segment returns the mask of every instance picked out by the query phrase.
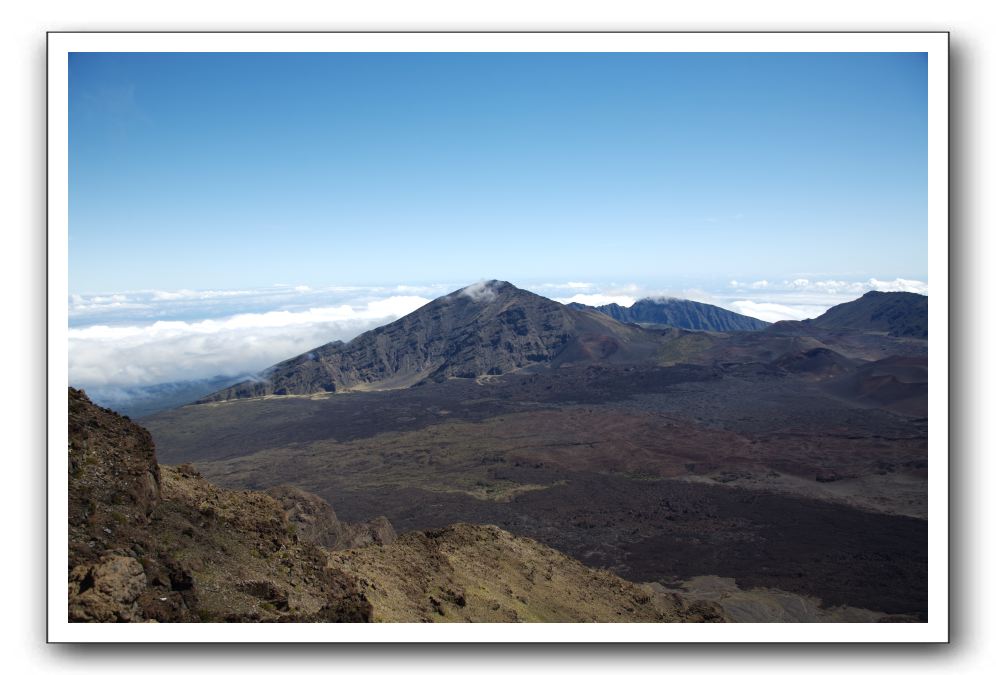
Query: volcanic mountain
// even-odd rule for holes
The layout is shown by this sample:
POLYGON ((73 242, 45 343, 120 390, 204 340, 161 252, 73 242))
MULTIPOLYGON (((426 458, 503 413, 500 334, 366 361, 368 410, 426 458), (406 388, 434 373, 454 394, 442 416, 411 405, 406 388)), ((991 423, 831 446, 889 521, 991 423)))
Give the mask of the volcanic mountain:
POLYGON ((742 331, 757 331, 765 329, 770 323, 743 315, 712 305, 688 300, 673 298, 645 298, 626 308, 615 303, 594 307, 572 302, 569 307, 580 310, 591 310, 603 313, 621 322, 628 323, 659 325, 686 329, 723 332, 742 331))
POLYGON ((494 280, 475 284, 439 298, 396 321, 363 334, 346 343, 335 341, 273 366, 257 377, 207 396, 199 402, 219 401, 273 395, 306 394, 352 390, 380 390, 405 388, 427 381, 499 375, 527 367, 559 366, 575 362, 602 361, 612 363, 641 362, 653 356, 659 347, 660 337, 633 325, 624 325, 598 312, 579 311, 519 288, 507 282, 494 280))
POLYGON ((924 295, 908 292, 888 292, 870 291, 858 299, 832 307, 822 315, 814 319, 779 322, 772 327, 779 331, 797 328, 814 328, 827 331, 858 330, 885 333, 893 337, 927 338, 928 297, 924 295))

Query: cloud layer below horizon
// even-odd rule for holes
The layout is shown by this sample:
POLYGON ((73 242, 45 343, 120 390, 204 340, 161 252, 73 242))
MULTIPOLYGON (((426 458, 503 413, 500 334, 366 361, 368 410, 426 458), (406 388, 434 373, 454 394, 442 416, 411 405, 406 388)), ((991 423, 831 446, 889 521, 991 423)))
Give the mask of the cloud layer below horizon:
MULTIPOLYGON (((300 308, 301 298, 268 293, 215 295, 204 293, 192 300, 189 292, 153 295, 160 292, 79 298, 70 317, 69 342, 69 378, 72 385, 87 388, 132 387, 209 378, 220 375, 231 376, 254 372, 333 340, 346 339, 412 312, 431 300, 428 296, 399 294, 370 298, 370 289, 356 289, 351 301, 300 308), (216 303, 218 297, 239 298, 242 302, 216 303), (276 308, 262 309, 264 294, 276 308), (217 314, 206 318, 189 318, 204 313, 217 314), (94 313, 107 321, 94 323, 94 313), (150 322, 149 314, 164 317, 150 322), (242 311, 248 306, 263 311, 242 311)), ((314 293, 312 300, 321 302, 324 298, 314 293)))
MULTIPOLYGON (((412 312, 436 297, 458 289, 452 284, 372 287, 342 286, 313 289, 305 285, 243 290, 162 290, 69 296, 69 380, 71 385, 96 390, 117 390, 257 372, 273 364, 334 340, 346 341, 363 332, 412 312)), ((712 289, 656 287, 634 283, 569 282, 526 284, 522 287, 563 303, 574 302, 597 306, 614 302, 627 307, 643 297, 677 297, 709 303, 766 321, 813 318, 835 304, 849 301, 871 290, 927 293, 926 282, 900 279, 891 280, 843 281, 799 278, 785 281, 734 280, 712 289)))

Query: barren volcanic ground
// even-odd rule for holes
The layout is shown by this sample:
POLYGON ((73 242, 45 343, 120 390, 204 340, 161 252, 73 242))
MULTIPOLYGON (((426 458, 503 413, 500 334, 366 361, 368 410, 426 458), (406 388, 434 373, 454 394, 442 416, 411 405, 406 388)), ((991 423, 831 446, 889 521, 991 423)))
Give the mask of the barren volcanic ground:
POLYGON ((399 532, 445 526, 457 521, 495 525, 549 545, 594 566, 607 567, 628 580, 670 583, 705 575, 735 579, 739 588, 775 588, 817 598, 827 607, 844 605, 893 614, 926 617, 926 418, 914 416, 917 406, 888 409, 851 391, 831 391, 819 377, 760 364, 716 365, 585 365, 491 378, 457 379, 392 391, 271 397, 187 406, 142 420, 155 437, 161 462, 193 462, 211 481, 232 488, 264 488, 288 482, 323 496, 350 522, 385 515, 399 532))

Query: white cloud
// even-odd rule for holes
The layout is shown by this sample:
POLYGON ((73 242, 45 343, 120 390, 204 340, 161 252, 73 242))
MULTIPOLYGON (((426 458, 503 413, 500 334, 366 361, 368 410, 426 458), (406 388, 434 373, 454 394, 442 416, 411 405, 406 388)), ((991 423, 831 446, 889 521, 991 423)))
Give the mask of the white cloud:
POLYGON ((869 285, 875 290, 886 292, 897 291, 914 292, 912 293, 928 294, 928 287, 926 283, 921 281, 898 278, 892 281, 881 281, 873 278, 869 280, 869 285))
POLYGON ((300 311, 279 310, 194 321, 164 320, 144 325, 95 325, 69 329, 69 381, 77 386, 144 385, 237 374, 252 370, 258 370, 336 339, 350 339, 358 334, 415 310, 430 301, 422 296, 392 296, 354 307, 348 304, 311 308, 300 311))
POLYGON ((233 291, 215 290, 195 291, 183 289, 176 291, 151 291, 152 300, 159 300, 204 299, 245 296, 254 294, 254 291, 248 290, 237 290, 233 291))
POLYGON ((625 307, 629 307, 636 302, 637 298, 626 295, 611 295, 598 293, 592 294, 579 294, 569 297, 560 297, 551 299, 564 304, 568 304, 574 302, 597 307, 603 305, 614 303, 625 307))
POLYGON ((756 302, 752 300, 737 300, 729 303, 731 309, 741 314, 766 321, 773 322, 785 320, 798 320, 817 317, 830 307, 825 305, 789 305, 771 302, 756 302))
MULTIPOLYGON (((899 278, 889 281, 872 278, 865 281, 825 279, 814 279, 801 277, 779 283, 771 283, 766 280, 747 282, 732 280, 728 285, 742 294, 750 290, 766 290, 796 293, 837 295, 848 296, 853 299, 873 290, 888 292, 901 291, 928 294, 927 282, 899 278)), ((833 304, 846 301, 835 297, 833 304)))
POLYGON ((461 294, 466 296, 477 302, 492 302, 497 296, 490 282, 482 280, 468 286, 463 289, 461 294))
POLYGON ((581 290, 593 288, 595 284, 587 282, 569 281, 568 282, 558 283, 547 283, 535 284, 527 287, 541 292, 545 290, 581 290))
POLYGON ((443 284, 417 285, 406 285, 402 284, 394 287, 390 290, 395 293, 424 295, 428 295, 432 297, 436 297, 453 289, 449 285, 443 284))
POLYGON ((705 290, 694 288, 687 288, 677 291, 664 294, 656 294, 650 297, 672 298, 688 300, 710 304, 719 304, 715 295, 705 290))
POLYGON ((832 306, 854 300, 872 290, 887 292, 901 291, 928 294, 927 282, 898 278, 888 281, 872 278, 866 281, 823 279, 815 280, 801 277, 779 283, 760 281, 750 283, 734 281, 729 283, 738 295, 733 298, 719 298, 717 304, 724 304, 734 311, 767 321, 808 319, 819 316, 832 306))

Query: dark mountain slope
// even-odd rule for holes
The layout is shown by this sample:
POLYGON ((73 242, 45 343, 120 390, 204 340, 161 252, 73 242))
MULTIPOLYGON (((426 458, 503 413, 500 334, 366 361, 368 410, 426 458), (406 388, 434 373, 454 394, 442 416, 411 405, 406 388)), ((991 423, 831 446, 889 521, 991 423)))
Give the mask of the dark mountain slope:
POLYGON ((207 402, 272 395, 303 394, 349 390, 398 389, 427 381, 499 375, 531 365, 543 364, 558 366, 578 361, 634 362, 652 357, 658 347, 659 337, 636 327, 624 325, 600 314, 575 310, 502 281, 491 281, 470 286, 442 297, 396 321, 363 334, 346 344, 336 341, 267 369, 260 377, 223 390, 201 400, 207 402))
POLYGON ((814 319, 778 322, 771 327, 775 331, 786 331, 811 328, 826 331, 858 330, 885 333, 893 337, 927 338, 928 297, 924 295, 907 292, 888 292, 870 291, 858 299, 832 307, 822 315, 814 319))
POLYGON ((685 329, 726 332, 733 331, 756 331, 765 329, 770 323, 707 304, 688 300, 672 298, 646 298, 638 301, 628 308, 614 303, 597 307, 593 307, 571 302, 570 307, 581 310, 591 310, 603 313, 621 322, 629 323, 663 325, 685 329))

